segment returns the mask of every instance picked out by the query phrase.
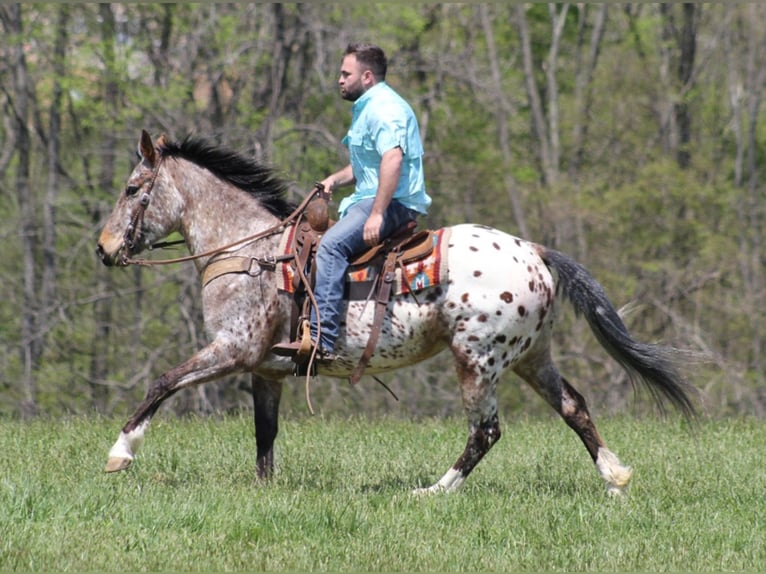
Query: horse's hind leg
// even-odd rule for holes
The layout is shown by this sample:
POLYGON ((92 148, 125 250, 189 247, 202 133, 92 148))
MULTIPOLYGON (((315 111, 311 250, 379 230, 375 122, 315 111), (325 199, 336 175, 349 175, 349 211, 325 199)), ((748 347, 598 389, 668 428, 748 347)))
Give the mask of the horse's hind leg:
POLYGON ((252 392, 254 411, 255 434, 257 451, 256 462, 256 475, 258 479, 266 479, 272 475, 274 466, 274 458, 273 447, 278 431, 278 414, 283 382, 265 379, 253 373, 252 380, 252 392))
POLYGON ((628 486, 632 475, 632 469, 622 465, 616 455, 609 450, 599 434, 589 414, 585 400, 560 374, 552 363, 547 352, 542 360, 528 360, 514 367, 514 371, 530 384, 561 416, 570 428, 576 432, 586 447, 607 487, 608 493, 614 495, 623 495, 628 486))
POLYGON ((469 434, 464 451, 457 461, 438 482, 428 488, 416 489, 415 494, 421 494, 439 492, 448 492, 457 489, 501 436, 497 413, 496 386, 499 373, 486 365, 493 363, 492 359, 469 361, 467 357, 461 357, 456 353, 457 359, 457 368, 464 408, 468 420, 469 434))

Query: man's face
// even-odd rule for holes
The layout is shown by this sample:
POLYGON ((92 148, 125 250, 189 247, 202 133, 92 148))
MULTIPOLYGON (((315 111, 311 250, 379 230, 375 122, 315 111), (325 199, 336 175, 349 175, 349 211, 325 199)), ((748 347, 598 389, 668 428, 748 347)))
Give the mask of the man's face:
POLYGON ((374 82, 374 78, 371 71, 362 67, 354 54, 349 54, 344 57, 342 62, 340 76, 338 82, 342 98, 349 101, 356 101, 374 82))

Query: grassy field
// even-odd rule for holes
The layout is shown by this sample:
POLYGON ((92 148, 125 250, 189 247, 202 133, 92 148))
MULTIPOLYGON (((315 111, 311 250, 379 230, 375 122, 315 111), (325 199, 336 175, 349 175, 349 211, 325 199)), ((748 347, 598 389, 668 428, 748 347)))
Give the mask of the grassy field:
POLYGON ((392 419, 352 419, 294 418, 283 421, 277 449, 278 476, 266 486, 253 481, 254 442, 250 418, 245 415, 216 419, 155 420, 136 462, 125 474, 105 475, 101 469, 122 421, 94 418, 63 421, 0 422, 0 571, 229 571, 233 570, 412 571, 753 571, 766 569, 766 422, 751 420, 705 421, 694 437, 680 421, 616 419, 600 420, 599 428, 610 445, 636 471, 628 498, 610 499, 578 438, 557 419, 505 421, 503 438, 457 494, 413 497, 409 490, 435 482, 460 453, 466 439, 463 420, 431 420, 418 423, 392 419))

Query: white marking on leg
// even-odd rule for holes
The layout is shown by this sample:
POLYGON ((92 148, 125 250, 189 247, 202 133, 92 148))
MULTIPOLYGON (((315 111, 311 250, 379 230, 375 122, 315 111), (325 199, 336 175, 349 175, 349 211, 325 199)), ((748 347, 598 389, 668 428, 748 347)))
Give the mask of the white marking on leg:
POLYGON ((144 437, 145 431, 149 424, 148 420, 142 423, 133 430, 128 433, 121 432, 117 440, 109 452, 109 458, 119 458, 132 460, 144 441, 144 437))
POLYGON ((632 468, 623 466, 616 455, 607 448, 603 447, 599 449, 596 463, 599 473, 606 483, 608 495, 621 496, 625 494, 632 476, 632 468))
POLYGON ((451 492, 457 490, 466 478, 462 474, 462 472, 451 467, 438 482, 430 487, 416 489, 412 492, 417 495, 423 495, 444 492, 451 492))

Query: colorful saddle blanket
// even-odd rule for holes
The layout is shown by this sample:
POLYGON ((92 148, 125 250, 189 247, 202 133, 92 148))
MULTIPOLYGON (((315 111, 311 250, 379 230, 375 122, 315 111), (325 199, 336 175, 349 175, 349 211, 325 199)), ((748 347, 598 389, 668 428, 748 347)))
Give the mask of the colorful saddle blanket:
MULTIPOLYGON (((449 228, 442 228, 432 232, 433 249, 426 257, 396 266, 395 277, 392 287, 392 294, 396 295, 411 292, 417 293, 423 290, 446 282, 448 275, 448 244, 450 232, 449 228)), ((359 265, 350 265, 347 272, 344 294, 349 300, 365 300, 371 296, 381 269, 374 259, 369 262, 359 265)), ((290 261, 285 261, 278 264, 277 273, 278 288, 283 292, 294 293, 294 270, 290 261)), ((291 252, 296 226, 290 226, 283 234, 280 242, 279 254, 290 254, 291 252)))

